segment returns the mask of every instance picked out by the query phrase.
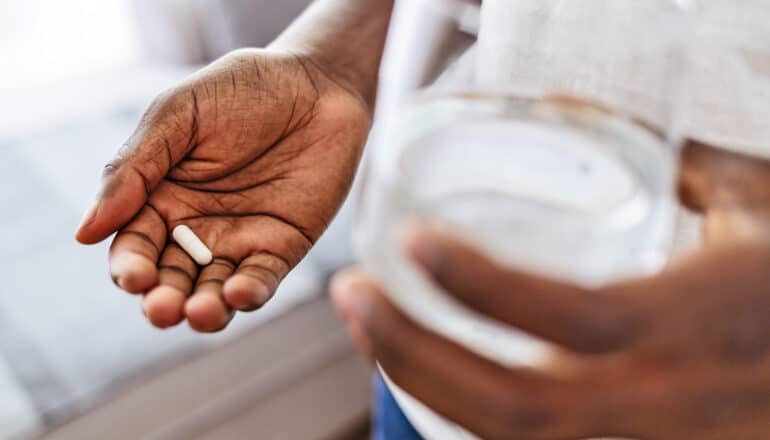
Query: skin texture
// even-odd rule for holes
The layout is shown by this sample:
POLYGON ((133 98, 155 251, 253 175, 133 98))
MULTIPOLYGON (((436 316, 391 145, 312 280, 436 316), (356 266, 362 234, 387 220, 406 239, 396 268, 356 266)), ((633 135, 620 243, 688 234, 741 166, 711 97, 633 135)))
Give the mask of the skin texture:
POLYGON ((766 213, 770 203, 770 163, 721 151, 693 142, 684 151, 680 184, 682 203, 705 214, 706 242, 701 249, 654 277, 631 280, 592 290, 501 267, 449 235, 424 227, 411 228, 404 236, 404 251, 439 287, 472 309, 555 344, 554 355, 539 369, 506 368, 482 358, 414 323, 388 301, 377 285, 355 268, 338 275, 332 283, 333 296, 358 345, 382 366, 395 383, 443 415, 490 439, 567 439, 609 437, 652 439, 766 439, 770 417, 770 278, 770 232, 766 213))
POLYGON ((146 293, 142 306, 150 321, 161 328, 177 324, 186 316, 195 330, 214 331, 225 327, 234 310, 254 310, 268 300, 285 274, 301 260, 334 216, 350 186, 369 127, 369 110, 364 100, 330 78, 309 59, 283 52, 244 50, 230 54, 157 99, 148 110, 136 132, 104 172, 104 188, 95 208, 85 219, 77 237, 81 242, 94 244, 120 228, 110 250, 110 265, 113 279, 123 289, 132 293, 146 293), (215 258, 213 264, 201 269, 170 239, 170 231, 180 223, 189 226, 211 249, 215 258))
POLYGON ((229 54, 157 98, 148 109, 134 134, 104 170, 103 186, 94 205, 86 214, 75 236, 83 244, 98 243, 117 231, 110 250, 110 272, 115 283, 126 292, 143 294, 143 311, 151 323, 163 329, 185 320, 197 331, 212 332, 224 329, 236 310, 249 311, 259 308, 271 297, 284 276, 301 260, 329 224, 349 190, 369 130, 380 61, 393 0, 318 0, 266 50, 244 49, 229 54), (180 224, 188 225, 213 253, 214 263, 201 268, 171 239, 171 231, 180 224))

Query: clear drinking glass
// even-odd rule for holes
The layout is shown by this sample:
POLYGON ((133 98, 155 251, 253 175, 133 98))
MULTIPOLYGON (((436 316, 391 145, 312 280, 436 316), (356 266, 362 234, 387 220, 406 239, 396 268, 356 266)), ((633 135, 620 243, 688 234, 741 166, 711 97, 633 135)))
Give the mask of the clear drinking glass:
POLYGON ((401 0, 397 5, 382 73, 379 109, 358 209, 355 243, 364 267, 380 281, 394 301, 417 321, 503 364, 535 364, 548 346, 536 340, 483 318, 451 300, 428 281, 402 254, 398 237, 404 223, 419 218, 447 228, 506 265, 594 287, 619 278, 652 273, 661 269, 669 255, 677 209, 674 187, 678 148, 678 104, 681 94, 683 14, 677 2, 666 0, 487 0, 480 2, 457 0, 401 0))
MULTIPOLYGON (((678 157, 679 105, 683 98, 683 35, 687 20, 679 3, 672 0, 486 0, 482 3, 468 0, 402 0, 397 3, 382 72, 377 117, 365 168, 364 186, 360 194, 354 241, 363 266, 383 285, 394 302, 418 322, 504 365, 538 365, 549 352, 548 344, 489 320, 452 301, 405 259, 398 238, 404 223, 420 218, 449 229, 505 265, 594 287, 621 278, 653 273, 661 269, 669 257, 677 209, 674 188, 678 157)), ((444 421, 394 386, 396 398, 419 430, 429 438, 469 438, 470 434, 444 421)))

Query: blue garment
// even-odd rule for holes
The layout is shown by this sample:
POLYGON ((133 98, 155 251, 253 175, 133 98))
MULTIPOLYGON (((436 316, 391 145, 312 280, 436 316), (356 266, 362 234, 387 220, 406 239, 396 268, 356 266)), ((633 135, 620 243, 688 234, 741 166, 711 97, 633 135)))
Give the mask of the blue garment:
POLYGON ((374 407, 373 422, 374 440, 423 440, 422 436, 416 431, 404 414, 385 383, 379 373, 375 375, 374 384, 374 407))

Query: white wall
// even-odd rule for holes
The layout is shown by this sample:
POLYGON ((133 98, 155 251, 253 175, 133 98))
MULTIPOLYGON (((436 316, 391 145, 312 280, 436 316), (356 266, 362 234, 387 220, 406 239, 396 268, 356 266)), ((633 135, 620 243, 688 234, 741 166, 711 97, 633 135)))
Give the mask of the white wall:
POLYGON ((5 91, 39 87, 70 78, 112 69, 134 63, 139 59, 141 51, 137 37, 135 17, 130 0, 66 0, 28 0, 22 1, 0 0, 0 96, 5 91))

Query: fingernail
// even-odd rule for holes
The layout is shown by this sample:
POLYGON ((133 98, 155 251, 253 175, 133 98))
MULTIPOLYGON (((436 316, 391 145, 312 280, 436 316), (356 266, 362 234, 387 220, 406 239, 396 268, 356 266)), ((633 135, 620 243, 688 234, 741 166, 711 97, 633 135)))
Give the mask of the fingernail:
POLYGON ((365 293, 362 289, 366 289, 357 280, 355 276, 344 274, 336 276, 332 283, 331 289, 333 302, 346 323, 348 330, 356 345, 362 350, 368 353, 371 352, 371 344, 365 330, 362 322, 368 314, 369 305, 365 293))
POLYGON ((82 229, 90 225, 95 219, 99 209, 101 202, 97 200, 90 209, 87 210, 82 219, 77 229, 77 233, 80 233, 82 229))
POLYGON ((442 257, 441 250, 434 240, 427 233, 425 227, 412 224, 406 226, 401 233, 401 243, 408 257, 428 271, 433 271, 440 266, 442 257))
POLYGON ((368 305, 365 296, 364 287, 359 276, 347 273, 340 273, 332 280, 331 287, 332 298, 336 306, 346 319, 351 318, 364 319, 368 305))

